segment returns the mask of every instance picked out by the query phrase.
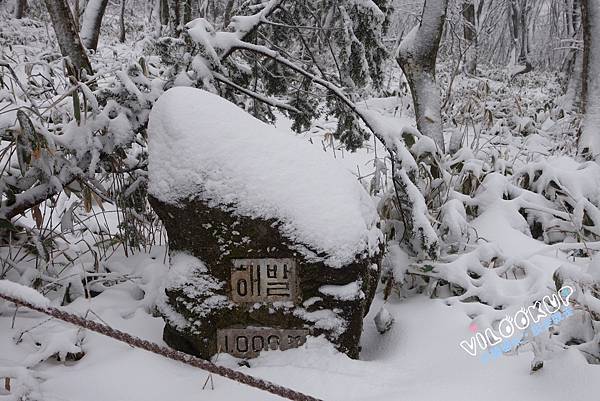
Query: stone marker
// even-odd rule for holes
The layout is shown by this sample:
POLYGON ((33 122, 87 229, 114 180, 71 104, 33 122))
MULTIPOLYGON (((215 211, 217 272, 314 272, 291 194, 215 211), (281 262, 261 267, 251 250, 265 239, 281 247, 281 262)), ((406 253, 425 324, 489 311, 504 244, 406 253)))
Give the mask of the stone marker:
POLYGON ((234 105, 218 97, 196 89, 175 88, 169 91, 160 99, 151 114, 149 128, 149 200, 167 230, 171 267, 158 308, 166 322, 163 339, 172 347, 207 359, 222 351, 241 358, 251 358, 264 351, 283 350, 300 346, 310 337, 324 336, 339 350, 358 359, 363 320, 373 299, 379 276, 381 234, 376 213, 369 197, 354 177, 320 149, 248 116, 234 105), (220 122, 215 129, 207 121, 220 115, 227 116, 227 123, 220 122), (178 175, 182 170, 193 177, 191 185, 178 175), (179 143, 192 137, 199 138, 199 143, 179 143), (258 162, 265 164, 266 168, 252 172, 258 162), (183 153, 169 154, 166 145, 183 153), (255 141, 260 141, 255 153, 251 150, 255 141), (244 124, 234 125, 237 114, 244 124), (269 149, 276 142, 281 142, 279 149, 269 149), (193 120, 188 125, 177 126, 187 119, 193 120), (184 157, 188 156, 198 158, 187 163, 184 157), (172 176, 165 176, 165 171, 174 171, 172 176), (186 99, 184 104, 176 102, 181 97, 186 99), (315 167, 315 159, 324 165, 315 167), (261 158, 261 148, 268 157, 261 158), (219 191, 226 191, 222 200, 219 191))

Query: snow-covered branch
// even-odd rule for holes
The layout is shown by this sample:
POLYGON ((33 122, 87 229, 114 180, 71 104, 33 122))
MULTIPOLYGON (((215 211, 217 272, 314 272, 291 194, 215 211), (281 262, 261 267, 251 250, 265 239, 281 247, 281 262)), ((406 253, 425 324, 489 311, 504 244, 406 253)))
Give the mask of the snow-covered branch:
POLYGON ((259 93, 255 92, 236 84, 227 78, 223 75, 218 73, 213 73, 212 75, 216 80, 234 88, 239 91, 259 101, 267 104, 271 106, 291 112, 296 113, 300 113, 299 110, 287 104, 276 99, 270 98, 259 93))
MULTIPOLYGON (((232 18, 230 24, 235 29, 234 38, 242 42, 255 32, 261 24, 268 19, 268 17, 284 4, 286 0, 269 0, 268 2, 260 12, 250 16, 236 16, 232 18)), ((230 56, 234 49, 232 48, 228 48, 223 51, 220 56, 221 63, 230 56)))

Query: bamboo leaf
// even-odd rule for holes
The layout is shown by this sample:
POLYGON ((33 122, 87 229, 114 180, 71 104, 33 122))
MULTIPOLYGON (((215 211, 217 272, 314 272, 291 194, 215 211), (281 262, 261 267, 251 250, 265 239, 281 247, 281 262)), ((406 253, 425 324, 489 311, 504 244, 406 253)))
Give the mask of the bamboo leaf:
POLYGON ((73 108, 74 116, 77 122, 78 126, 81 125, 81 114, 80 101, 78 91, 74 91, 72 95, 73 103, 73 108))
POLYGON ((43 226, 43 216, 40 210, 38 204, 31 209, 32 216, 35 221, 37 229, 41 229, 43 226))
POLYGON ((0 230, 3 230, 15 232, 19 231, 17 229, 9 220, 5 219, 0 219, 0 230))
POLYGON ((87 187, 84 187, 82 192, 84 204, 84 209, 88 214, 92 209, 92 193, 90 189, 86 186, 87 187))
POLYGON ((74 207, 75 208, 77 204, 75 203, 70 206, 70 207, 66 209, 61 219, 61 233, 64 233, 63 234, 67 232, 73 233, 74 231, 73 216, 74 207))
POLYGON ((31 162, 32 148, 31 138, 35 138, 35 130, 33 124, 27 115, 23 110, 17 110, 17 119, 19 122, 21 129, 16 138, 17 156, 20 171, 23 176, 28 169, 31 162))

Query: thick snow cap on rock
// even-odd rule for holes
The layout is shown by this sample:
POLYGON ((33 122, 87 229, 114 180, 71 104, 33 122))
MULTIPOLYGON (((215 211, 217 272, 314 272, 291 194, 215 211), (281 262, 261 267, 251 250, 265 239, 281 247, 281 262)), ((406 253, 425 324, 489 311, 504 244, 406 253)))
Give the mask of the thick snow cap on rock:
POLYGON ((194 197, 206 201, 212 206, 232 207, 236 214, 263 219, 276 219, 282 223, 279 228, 283 235, 298 245, 298 251, 311 260, 318 259, 312 251, 325 254, 324 262, 333 267, 340 267, 352 261, 357 254, 376 254, 382 234, 377 227, 378 216, 371 199, 352 173, 337 163, 318 147, 312 145, 288 132, 281 131, 256 119, 232 103, 218 96, 199 89, 176 87, 164 93, 154 106, 149 119, 149 192, 160 201, 172 204, 194 197))

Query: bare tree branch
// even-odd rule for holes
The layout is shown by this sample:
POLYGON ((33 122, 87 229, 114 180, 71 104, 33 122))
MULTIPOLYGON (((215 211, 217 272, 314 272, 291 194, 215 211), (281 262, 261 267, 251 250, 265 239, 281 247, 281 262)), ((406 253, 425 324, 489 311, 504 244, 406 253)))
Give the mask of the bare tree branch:
POLYGON ((299 110, 285 103, 279 101, 275 99, 267 97, 251 90, 245 88, 233 82, 226 77, 218 73, 213 73, 213 77, 218 81, 230 86, 239 91, 257 100, 267 104, 274 107, 285 110, 295 113, 301 113, 299 110))

